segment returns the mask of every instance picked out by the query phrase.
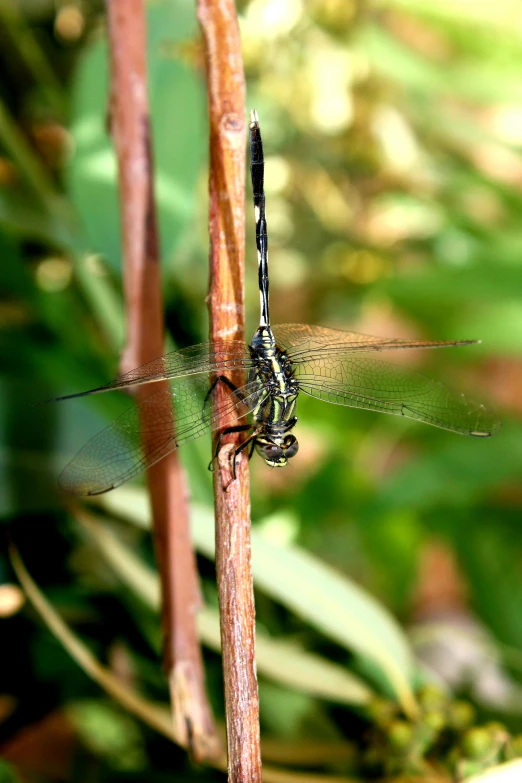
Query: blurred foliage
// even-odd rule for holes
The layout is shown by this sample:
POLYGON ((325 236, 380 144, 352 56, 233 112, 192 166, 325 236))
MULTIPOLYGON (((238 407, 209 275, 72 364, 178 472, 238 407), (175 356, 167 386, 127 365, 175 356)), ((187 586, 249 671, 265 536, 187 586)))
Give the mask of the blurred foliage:
MULTIPOLYGON (((259 631, 259 674, 265 761, 293 771, 313 770, 355 780, 454 780, 522 754, 522 659, 522 487, 522 263, 522 157, 521 30, 516 0, 482 3, 409 0, 244 0, 238 3, 250 106, 259 109, 265 146, 273 321, 319 323, 385 336, 483 340, 481 346, 413 354, 405 359, 410 365, 499 408, 504 425, 491 440, 474 440, 391 417, 299 400, 300 451, 290 471, 273 471, 252 459, 253 545, 259 631)), ((55 609, 104 665, 152 702, 168 700, 160 667, 157 595, 144 492, 125 488, 110 494, 97 509, 96 527, 87 528, 57 489, 56 478, 67 459, 94 433, 124 409, 125 399, 112 395, 55 406, 32 406, 43 399, 96 386, 115 376, 124 334, 117 188, 114 157, 105 127, 107 66, 102 2, 88 0, 0 0, 0 423, 0 517, 32 575, 55 609)), ((192 768, 183 751, 110 701, 27 607, 6 555, 1 557, 0 781, 222 779, 222 773, 192 768)), ((205 86, 194 5, 186 0, 150 0, 149 11, 149 72, 167 326, 171 343, 184 347, 206 336, 207 234, 205 86)), ((194 532, 207 607, 201 619, 210 698, 220 720, 223 716, 220 658, 217 652, 209 445, 204 438, 182 450, 194 502, 194 532)), ((258 305, 252 209, 247 198, 247 318, 254 329, 258 305)))

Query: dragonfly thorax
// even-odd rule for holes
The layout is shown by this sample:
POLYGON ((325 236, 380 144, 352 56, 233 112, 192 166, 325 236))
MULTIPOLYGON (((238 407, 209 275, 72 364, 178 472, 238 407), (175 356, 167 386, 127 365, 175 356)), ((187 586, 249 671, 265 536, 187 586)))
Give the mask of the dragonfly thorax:
POLYGON ((251 371, 250 380, 258 384, 261 394, 253 413, 253 418, 257 425, 254 437, 255 449, 270 467, 284 467, 298 451, 298 442, 291 432, 297 421, 295 411, 299 389, 299 384, 294 376, 292 362, 287 353, 278 347, 269 326, 261 326, 254 335, 250 349, 254 365, 251 371))

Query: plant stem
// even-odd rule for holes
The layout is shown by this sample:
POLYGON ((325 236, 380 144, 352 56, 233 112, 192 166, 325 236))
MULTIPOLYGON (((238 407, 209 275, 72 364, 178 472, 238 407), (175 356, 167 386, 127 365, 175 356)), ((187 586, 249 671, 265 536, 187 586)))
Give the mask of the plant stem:
MULTIPOLYGON (((209 179, 210 281, 209 295, 211 340, 244 340, 244 196, 246 131, 245 124, 245 89, 240 40, 234 0, 198 0, 198 17, 204 36, 210 124, 210 175, 209 179)), ((219 464, 214 473, 216 525, 216 564, 219 596, 227 733, 229 780, 233 783, 261 783, 259 709, 255 657, 255 618, 250 549, 250 511, 248 461, 245 452, 237 460, 237 480, 231 481, 229 457, 240 441, 240 435, 227 436, 227 445, 220 449, 219 464)), ((239 386, 245 382, 240 375, 229 378, 239 386)), ((218 384, 218 400, 224 401, 223 391, 218 384)))
MULTIPOLYGON (((118 161, 121 209, 125 296, 127 307, 128 340, 122 359, 122 373, 148 362, 163 354, 163 311, 161 291, 159 247, 153 191, 153 171, 146 74, 146 46, 144 0, 106 0, 111 64, 111 86, 109 121, 118 161)), ((194 551, 190 544, 188 501, 184 476, 175 451, 148 470, 148 481, 152 504, 154 537, 162 590, 164 645, 164 661, 169 679, 176 735, 198 761, 215 757, 219 747, 211 712, 204 690, 204 672, 194 616, 200 602, 194 551)), ((141 415, 143 449, 147 449, 146 432, 152 430, 159 417, 174 429, 170 395, 165 394, 164 402, 146 406, 141 415)), ((135 392, 141 401, 151 393, 142 386, 135 392)))

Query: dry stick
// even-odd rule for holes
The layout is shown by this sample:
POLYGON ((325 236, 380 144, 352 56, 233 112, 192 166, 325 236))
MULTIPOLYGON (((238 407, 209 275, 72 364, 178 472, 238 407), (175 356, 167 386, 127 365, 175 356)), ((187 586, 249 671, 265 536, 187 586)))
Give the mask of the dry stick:
MULTIPOLYGON (((128 317, 128 341, 122 360, 122 373, 160 356, 163 352, 163 323, 158 239, 153 191, 153 172, 146 76, 146 53, 145 18, 143 0, 107 0, 111 72, 109 122, 118 160, 124 272, 124 286, 128 317)), ((187 493, 183 472, 174 451, 148 470, 148 482, 151 497, 156 553, 162 588, 164 661, 169 680, 176 736, 189 748, 197 760, 213 758, 220 752, 211 712, 204 689, 204 671, 194 618, 200 602, 194 553, 190 544, 187 493)), ((163 401, 146 407, 141 417, 143 450, 147 451, 147 427, 160 416, 174 432, 170 394, 165 382, 163 401)), ((150 395, 145 385, 135 391, 139 401, 150 395)))
MULTIPOLYGON (((243 262, 244 256, 244 196, 246 135, 244 96, 245 92, 240 40, 234 0, 198 0, 198 17, 204 36, 210 123, 210 197, 209 218, 210 240, 210 289, 209 294, 211 339, 244 340, 243 262)), ((214 471, 214 485, 216 520, 216 562, 220 608, 227 733, 229 780, 233 783, 261 783, 261 771, 258 694, 255 661, 255 615, 250 556, 250 512, 248 462, 245 453, 237 460, 237 480, 231 482, 229 455, 237 446, 241 436, 227 436, 227 446, 220 449, 219 468, 214 471)), ((239 373, 230 379, 239 386, 244 382, 239 373)), ((225 390, 218 384, 219 401, 224 399, 225 390)))

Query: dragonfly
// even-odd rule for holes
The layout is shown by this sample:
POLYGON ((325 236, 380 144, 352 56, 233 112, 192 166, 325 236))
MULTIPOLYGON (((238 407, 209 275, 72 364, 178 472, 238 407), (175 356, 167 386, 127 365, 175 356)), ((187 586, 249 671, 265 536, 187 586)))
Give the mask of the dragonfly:
POLYGON ((270 467, 285 467, 300 448, 294 430, 297 424, 296 407, 300 394, 338 405, 370 410, 405 417, 467 436, 489 437, 501 427, 491 410, 434 380, 382 360, 379 354, 385 352, 470 345, 478 340, 440 341, 390 339, 306 324, 270 325, 269 307, 268 245, 264 185, 264 155, 258 115, 254 109, 250 115, 250 166, 255 217, 260 301, 260 323, 250 342, 219 340, 174 351, 131 371, 98 388, 61 397, 57 401, 161 382, 159 391, 139 401, 85 444, 60 475, 59 484, 64 491, 78 495, 97 495, 116 488, 141 473, 174 450, 210 431, 217 432, 217 457, 223 436, 233 432, 246 434, 231 456, 234 480, 237 457, 242 451, 257 452, 270 467), (246 382, 238 387, 230 378, 241 372, 246 382), (227 393, 214 405, 218 384, 227 393))

